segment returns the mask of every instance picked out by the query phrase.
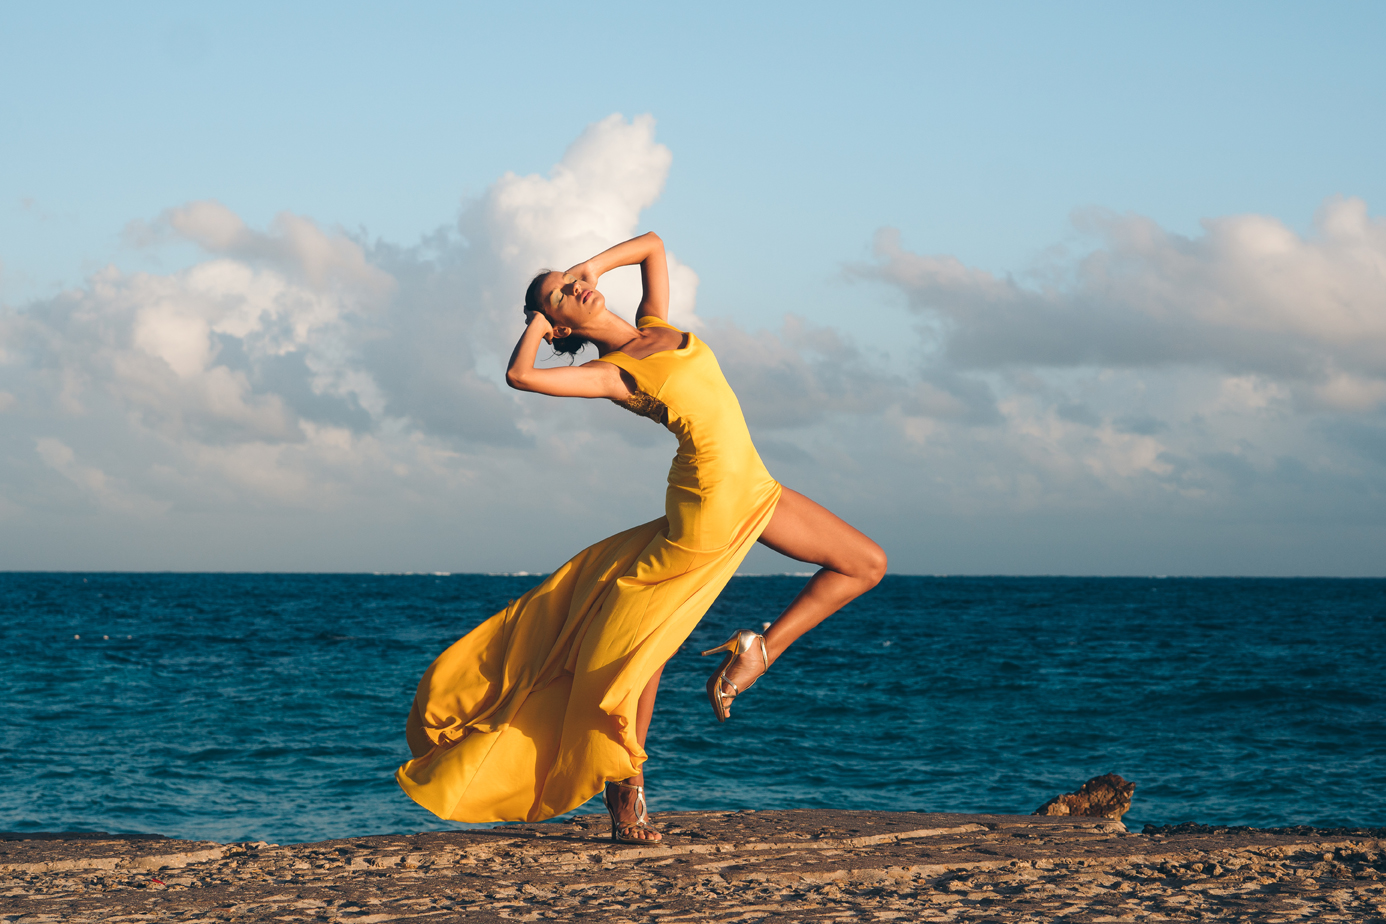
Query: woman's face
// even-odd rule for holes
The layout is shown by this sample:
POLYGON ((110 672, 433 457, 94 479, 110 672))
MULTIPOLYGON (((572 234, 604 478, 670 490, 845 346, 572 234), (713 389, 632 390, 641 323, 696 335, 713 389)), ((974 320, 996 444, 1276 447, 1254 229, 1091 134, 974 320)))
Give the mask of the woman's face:
POLYGON ((555 329, 564 328, 571 330, 580 326, 586 320, 605 308, 605 298, 599 291, 569 274, 554 272, 548 275, 540 286, 539 299, 545 315, 555 329))

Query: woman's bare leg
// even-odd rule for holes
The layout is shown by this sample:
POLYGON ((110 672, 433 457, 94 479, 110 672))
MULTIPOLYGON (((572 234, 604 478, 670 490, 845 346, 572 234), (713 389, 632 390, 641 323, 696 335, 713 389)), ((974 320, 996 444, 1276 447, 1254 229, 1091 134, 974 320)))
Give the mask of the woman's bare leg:
MULTIPOLYGON (((765 633, 766 652, 771 665, 796 640, 853 599, 875 586, 885 574, 887 562, 886 554, 876 543, 820 505, 798 493, 784 488, 774 515, 758 541, 774 550, 799 561, 816 564, 821 568, 765 633)), ((742 690, 767 668, 757 648, 730 666, 726 676, 742 690)), ((724 685, 723 693, 730 698, 735 692, 724 685)))
MULTIPOLYGON (((646 685, 637 703, 636 724, 636 739, 643 750, 651 722, 658 689, 663 669, 662 665, 646 685)), ((634 825, 638 820, 636 812, 637 800, 634 790, 615 787, 608 790, 608 796, 617 808, 618 817, 622 825, 634 825)), ((644 771, 623 781, 628 784, 640 786, 644 785, 644 771)), ((634 833, 634 836, 654 841, 661 839, 657 832, 634 833)))
POLYGON ((637 704, 636 725, 636 738, 642 749, 644 748, 652 716, 663 669, 662 665, 652 677, 642 692, 637 704))

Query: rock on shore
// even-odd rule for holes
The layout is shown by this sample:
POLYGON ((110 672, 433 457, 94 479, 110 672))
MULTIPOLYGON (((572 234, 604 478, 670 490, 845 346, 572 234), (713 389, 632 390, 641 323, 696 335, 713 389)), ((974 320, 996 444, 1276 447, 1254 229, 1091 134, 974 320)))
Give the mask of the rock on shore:
POLYGON ((1127 781, 1114 772, 1088 780, 1074 793, 1061 795, 1050 800, 1036 810, 1034 815, 1095 817, 1119 820, 1130 809, 1135 784, 1127 781))
POLYGON ((1273 832, 1186 827, 1153 834, 1129 834, 1120 823, 1096 818, 800 810, 726 813, 664 813, 656 817, 666 836, 659 846, 610 845, 605 816, 583 816, 570 822, 403 836, 377 836, 299 845, 222 844, 153 838, 11 835, 0 841, 0 923, 13 924, 110 921, 289 922, 535 921, 544 919, 637 922, 893 920, 1019 922, 1180 921, 1199 920, 1353 922, 1386 921, 1386 854, 1380 832, 1273 832))

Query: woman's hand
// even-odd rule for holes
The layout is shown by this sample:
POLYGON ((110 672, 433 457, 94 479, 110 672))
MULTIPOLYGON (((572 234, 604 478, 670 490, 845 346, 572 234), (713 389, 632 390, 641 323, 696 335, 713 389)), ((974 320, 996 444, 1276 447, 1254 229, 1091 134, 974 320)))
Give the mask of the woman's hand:
POLYGON ((594 289, 604 271, 595 264, 595 257, 571 267, 567 272, 594 289))
POLYGON ((623 381, 621 369, 610 363, 594 361, 576 367, 536 368, 535 362, 540 340, 552 342, 553 328, 543 313, 525 312, 528 324, 516 345, 507 368, 506 379, 508 386, 519 390, 563 397, 606 398, 620 400, 629 397, 632 388, 623 381))
POLYGON ((536 326, 540 334, 546 342, 552 342, 553 328, 546 316, 538 312, 527 310, 525 312, 527 328, 536 326))
POLYGON ((643 293, 636 317, 653 316, 667 321, 669 294, 669 285, 666 255, 662 240, 653 231, 616 245, 585 261, 570 268, 567 272, 593 287, 602 274, 616 267, 640 264, 643 293))
POLYGON ((622 399, 629 396, 631 390, 621 377, 621 369, 609 363, 593 361, 576 367, 536 368, 535 363, 541 341, 553 342, 554 329, 545 314, 526 310, 526 327, 512 353, 506 374, 506 380, 510 387, 520 390, 558 396, 622 399))

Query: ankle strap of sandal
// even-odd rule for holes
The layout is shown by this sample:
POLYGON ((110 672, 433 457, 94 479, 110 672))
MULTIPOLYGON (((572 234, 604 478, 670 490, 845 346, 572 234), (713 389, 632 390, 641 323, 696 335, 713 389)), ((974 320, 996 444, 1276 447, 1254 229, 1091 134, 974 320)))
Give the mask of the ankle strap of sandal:
MULTIPOLYGON (((629 824, 644 825, 648 816, 646 802, 643 785, 613 780, 605 782, 607 787, 614 785, 628 790, 633 789, 636 794, 635 806, 637 821, 629 824)), ((607 801, 604 792, 603 799, 607 801)))

